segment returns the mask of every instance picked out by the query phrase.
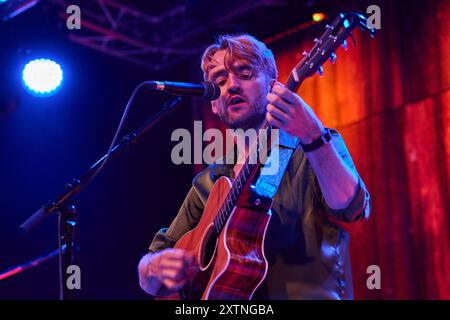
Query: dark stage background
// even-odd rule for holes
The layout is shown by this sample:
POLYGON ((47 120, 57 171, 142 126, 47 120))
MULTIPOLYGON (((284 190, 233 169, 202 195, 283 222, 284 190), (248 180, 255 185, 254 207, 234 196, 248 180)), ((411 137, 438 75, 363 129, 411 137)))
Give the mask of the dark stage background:
MULTIPOLYGON (((450 1, 286 1, 284 6, 263 6, 220 25, 205 22, 206 30, 184 45, 198 53, 159 70, 150 69, 82 46, 70 40, 75 30, 69 31, 53 6, 56 1, 42 2, 14 18, 0 24, 0 147, 0 272, 57 248, 57 216, 51 217, 25 237, 17 237, 16 230, 19 224, 46 202, 61 192, 64 183, 79 175, 105 153, 119 122, 124 106, 135 86, 145 80, 200 81, 199 56, 206 44, 221 32, 247 32, 266 40, 275 53, 282 82, 299 59, 302 51, 311 47, 313 39, 322 33, 325 22, 281 36, 279 40, 271 42, 270 37, 308 21, 311 13, 321 10, 332 18, 340 11, 365 11, 368 5, 375 4, 381 7, 381 29, 374 40, 358 30, 354 32, 358 47, 337 51, 337 63, 324 65, 324 77, 315 76, 305 82, 299 93, 312 107, 326 125, 340 129, 356 165, 372 196, 372 214, 369 222, 352 235, 351 252, 355 298, 360 299, 450 299, 450 210, 449 205, 450 123, 450 1), (22 87, 20 81, 21 68, 26 61, 39 56, 51 57, 61 63, 64 71, 64 85, 56 95, 45 98, 32 97, 22 87), (366 288, 367 268, 370 264, 381 267, 381 290, 370 290, 366 288)), ((76 199, 81 214, 79 223, 81 256, 82 288, 75 296, 80 299, 148 299, 138 286, 136 264, 158 229, 169 224, 189 189, 192 177, 202 166, 173 165, 169 154, 176 143, 169 140, 175 128, 192 129, 193 120, 203 120, 207 128, 219 125, 206 104, 187 99, 179 109, 165 118, 126 155, 112 162, 76 199)), ((58 299, 58 271, 57 258, 0 282, 0 299, 58 299)), ((220 20, 221 14, 242 2, 176 1, 160 4, 144 1, 122 1, 127 5, 149 14, 163 13, 173 5, 184 3, 195 21, 220 20)), ((132 109, 124 133, 136 128, 153 114, 168 96, 142 91, 132 109)), ((83 13, 83 6, 95 1, 78 1, 83 13)))

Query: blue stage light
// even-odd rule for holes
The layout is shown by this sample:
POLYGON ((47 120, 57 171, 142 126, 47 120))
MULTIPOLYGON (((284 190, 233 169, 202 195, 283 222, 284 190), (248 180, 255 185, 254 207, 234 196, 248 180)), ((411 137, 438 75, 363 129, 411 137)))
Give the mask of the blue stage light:
POLYGON ((33 94, 39 96, 48 96, 54 94, 61 85, 63 78, 63 72, 59 64, 51 60, 47 59, 35 59, 26 64, 23 70, 22 76, 24 84, 29 91, 33 94))

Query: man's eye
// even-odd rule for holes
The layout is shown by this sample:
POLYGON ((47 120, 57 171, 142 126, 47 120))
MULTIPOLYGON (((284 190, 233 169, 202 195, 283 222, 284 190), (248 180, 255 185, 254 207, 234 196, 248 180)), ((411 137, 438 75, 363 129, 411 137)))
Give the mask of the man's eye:
POLYGON ((218 85, 220 86, 225 84, 226 80, 225 78, 217 78, 214 82, 218 85))
POLYGON ((243 79, 251 79, 253 75, 253 73, 251 69, 246 68, 239 71, 239 77, 243 79))
POLYGON ((253 75, 251 71, 247 71, 249 72, 242 72, 240 75, 241 78, 244 79, 251 79, 253 75))

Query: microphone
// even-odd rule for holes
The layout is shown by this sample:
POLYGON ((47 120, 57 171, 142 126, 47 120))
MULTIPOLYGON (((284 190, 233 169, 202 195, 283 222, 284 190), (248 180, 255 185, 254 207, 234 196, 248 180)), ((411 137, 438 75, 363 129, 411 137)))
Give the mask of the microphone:
POLYGON ((213 82, 209 81, 198 83, 172 82, 162 81, 164 82, 156 81, 147 81, 145 86, 152 90, 163 91, 170 94, 174 95, 185 96, 192 96, 211 101, 216 100, 220 95, 220 88, 213 82))

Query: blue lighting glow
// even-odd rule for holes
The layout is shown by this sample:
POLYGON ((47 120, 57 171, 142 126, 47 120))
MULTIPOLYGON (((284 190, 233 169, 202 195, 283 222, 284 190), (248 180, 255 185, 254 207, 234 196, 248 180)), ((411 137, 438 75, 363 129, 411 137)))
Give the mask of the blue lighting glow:
POLYGON ((63 72, 59 64, 51 60, 47 59, 35 59, 26 64, 23 70, 22 76, 24 84, 29 91, 33 94, 39 96, 48 96, 54 94, 61 84, 63 79, 63 72))

